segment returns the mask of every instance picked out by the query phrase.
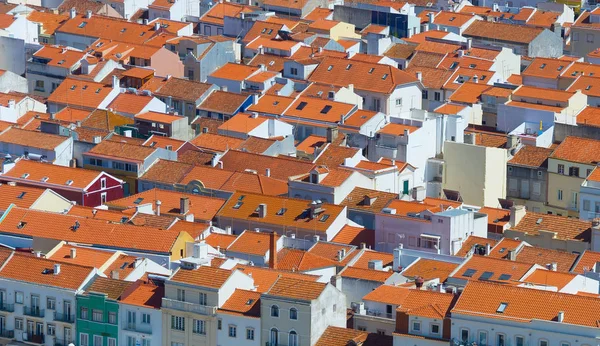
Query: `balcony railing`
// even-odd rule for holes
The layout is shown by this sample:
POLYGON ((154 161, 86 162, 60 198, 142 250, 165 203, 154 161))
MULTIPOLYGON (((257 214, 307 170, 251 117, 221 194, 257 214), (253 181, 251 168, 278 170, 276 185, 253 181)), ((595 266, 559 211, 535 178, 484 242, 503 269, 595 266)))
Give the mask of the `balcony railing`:
POLYGON ((44 344, 45 342, 45 338, 44 334, 35 334, 28 332, 27 335, 27 341, 31 343, 40 344, 44 344))
POLYGON ((124 327, 125 330, 132 331, 140 333, 148 334, 152 334, 152 329, 150 324, 148 324, 126 323, 124 327))
POLYGON ((54 346, 67 346, 72 343, 74 342, 69 340, 56 338, 54 340, 54 346))
POLYGON ((216 315, 216 306, 207 306, 174 300, 175 299, 162 298, 162 308, 165 308, 177 310, 185 312, 190 312, 199 314, 204 315, 216 315))
POLYGON ((31 307, 25 306, 23 309, 23 314, 29 316, 43 318, 45 315, 45 310, 38 307, 31 307))
POLYGON ((54 312, 53 320, 59 322, 70 323, 74 323, 75 321, 75 315, 71 314, 66 314, 54 312))
POLYGON ((377 317, 390 319, 394 319, 395 315, 391 313, 387 313, 376 310, 366 310, 366 315, 371 316, 377 317))
POLYGON ((5 302, 1 302, 0 305, 0 311, 10 312, 14 312, 14 304, 8 304, 5 302))
POLYGON ((11 339, 15 338, 14 337, 14 331, 12 330, 8 330, 4 329, 0 331, 0 338, 11 339))

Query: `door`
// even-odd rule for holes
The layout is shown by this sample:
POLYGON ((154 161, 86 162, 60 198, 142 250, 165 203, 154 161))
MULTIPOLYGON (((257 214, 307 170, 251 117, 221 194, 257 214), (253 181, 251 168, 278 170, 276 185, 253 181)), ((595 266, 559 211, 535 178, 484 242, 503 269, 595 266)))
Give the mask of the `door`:
POLYGON ((134 311, 127 311, 127 323, 128 329, 135 329, 136 321, 136 312, 134 311))
POLYGON ((68 343, 72 342, 72 333, 71 328, 67 327, 65 327, 64 330, 64 335, 65 343, 68 343))
POLYGON ((0 335, 3 335, 5 331, 6 325, 6 318, 7 317, 0 315, 0 335))
POLYGON ((40 297, 36 295, 32 295, 31 298, 31 306, 32 314, 36 315, 34 316, 39 316, 40 310, 40 297))
POLYGON ((0 290, 0 307, 3 307, 6 303, 6 292, 2 290, 0 290))
POLYGON ((408 180, 404 180, 403 183, 403 194, 409 194, 409 182, 408 180))
POLYGON ((65 317, 70 318, 70 317, 72 313, 71 302, 65 300, 63 303, 63 308, 65 316, 65 317))
POLYGON ((35 332, 36 335, 42 335, 44 331, 44 324, 42 323, 36 323, 36 327, 35 332))
POLYGON ((522 180, 521 181, 521 190, 520 192, 521 196, 519 197, 526 199, 528 199, 530 194, 529 187, 529 180, 524 179, 522 180))

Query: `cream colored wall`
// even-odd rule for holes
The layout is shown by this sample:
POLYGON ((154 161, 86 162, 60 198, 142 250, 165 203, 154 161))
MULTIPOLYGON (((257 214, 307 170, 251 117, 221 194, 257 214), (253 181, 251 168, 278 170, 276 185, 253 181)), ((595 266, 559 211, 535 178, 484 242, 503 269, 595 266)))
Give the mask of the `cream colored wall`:
POLYGON ((468 144, 445 141, 444 153, 445 169, 443 183, 443 188, 452 190, 459 191, 465 203, 476 205, 483 205, 484 201, 484 193, 486 172, 485 167, 485 148, 478 146, 468 144))
POLYGON ((587 170, 591 170, 595 167, 591 165, 553 159, 549 159, 548 164, 548 203, 550 208, 554 207, 554 213, 560 213, 562 212, 563 216, 578 216, 578 211, 570 209, 572 198, 572 193, 576 192, 578 198, 581 185, 587 175, 587 170), (569 167, 575 167, 579 168, 579 177, 569 176, 569 167), (564 170, 565 174, 558 174, 558 165, 560 164, 564 165, 564 170), (560 188, 563 192, 562 200, 558 200, 558 191, 560 188))
POLYGON ((484 179, 485 183, 484 196, 484 206, 493 207, 499 207, 499 198, 503 199, 506 198, 507 165, 507 150, 502 148, 485 148, 486 157, 485 164, 485 175, 484 179))
POLYGON ((30 207, 30 209, 52 212, 63 212, 71 207, 71 203, 67 200, 61 196, 55 193, 50 190, 46 190, 30 207))
POLYGON ((341 38, 353 38, 360 39, 361 35, 355 33, 355 25, 343 22, 339 23, 330 29, 330 39, 337 40, 341 38))

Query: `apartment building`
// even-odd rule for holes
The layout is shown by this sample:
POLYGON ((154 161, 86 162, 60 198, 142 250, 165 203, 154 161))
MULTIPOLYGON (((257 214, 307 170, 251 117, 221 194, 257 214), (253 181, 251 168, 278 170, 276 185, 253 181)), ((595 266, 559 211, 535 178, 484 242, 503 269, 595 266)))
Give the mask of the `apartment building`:
POLYGON ((548 184, 548 159, 554 150, 551 149, 527 145, 519 149, 515 155, 508 161, 507 172, 507 191, 506 196, 517 204, 526 206, 528 210, 535 212, 546 212, 548 184))
POLYGON ((0 134, 0 146, 3 152, 7 153, 14 157, 24 157, 31 160, 47 162, 60 166, 70 166, 73 158, 74 147, 73 138, 37 132, 38 131, 30 131, 12 127, 0 134))
POLYGON ((144 281, 137 281, 129 286, 123 293, 118 301, 119 307, 119 331, 118 340, 121 340, 120 345, 129 345, 156 346, 162 345, 162 336, 163 326, 161 306, 162 297, 164 296, 164 282, 159 279, 152 280, 147 279, 144 281))
POLYGON ((29 88, 35 95, 47 97, 62 83, 66 76, 70 75, 81 66, 81 62, 88 55, 84 52, 67 47, 55 46, 44 46, 36 51, 27 63, 27 71, 29 78, 29 88))

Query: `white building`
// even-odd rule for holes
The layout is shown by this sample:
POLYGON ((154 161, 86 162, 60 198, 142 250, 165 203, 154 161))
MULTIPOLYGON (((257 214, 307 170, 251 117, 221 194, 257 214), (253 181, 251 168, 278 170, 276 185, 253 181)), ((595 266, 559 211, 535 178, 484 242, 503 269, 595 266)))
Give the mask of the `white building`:
POLYGON ((96 274, 97 270, 92 268, 57 262, 32 256, 28 254, 21 254, 3 250, 2 256, 5 258, 0 275, 0 329, 3 335, 15 340, 32 342, 41 345, 67 344, 75 340, 76 295, 82 292, 85 286, 96 274))
POLYGON ((125 342, 130 342, 135 341, 134 344, 138 344, 146 346, 158 346, 162 345, 162 333, 163 327, 162 322, 161 300, 164 294, 164 286, 162 282, 155 283, 138 281, 131 285, 121 297, 119 304, 119 339, 122 345, 126 345, 125 342))
POLYGON ((224 346, 257 346, 261 345, 260 293, 255 291, 236 289, 229 299, 217 311, 217 318, 222 328, 217 328, 217 345, 224 346))
POLYGON ((11 128, 0 135, 0 147, 2 151, 16 157, 25 156, 32 160, 50 162, 62 166, 69 166, 73 157, 73 138, 43 133, 24 130, 16 128, 11 128))

